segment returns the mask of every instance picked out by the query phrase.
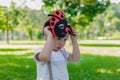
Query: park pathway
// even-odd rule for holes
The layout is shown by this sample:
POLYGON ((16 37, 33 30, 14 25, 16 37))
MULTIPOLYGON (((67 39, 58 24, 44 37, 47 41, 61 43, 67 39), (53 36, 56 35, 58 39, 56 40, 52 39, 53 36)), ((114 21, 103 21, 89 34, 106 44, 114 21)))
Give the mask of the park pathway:
MULTIPOLYGON (((80 52, 83 54, 90 54, 103 55, 118 56, 120 56, 120 47, 86 47, 80 46, 79 49, 80 47, 80 52)), ((42 45, 37 44, 29 45, 15 45, 9 44, 11 45, 4 44, 0 44, 0 48, 28 48, 28 50, 24 51, 20 51, 12 52, 12 54, 23 54, 31 52, 34 52, 37 48, 42 47, 44 46, 42 45)), ((101 44, 105 43, 109 44, 107 43, 112 44, 120 44, 120 40, 116 41, 112 41, 114 40, 110 41, 106 40, 108 41, 103 40, 105 41, 98 40, 100 41, 96 40, 97 41, 93 40, 95 41, 91 40, 85 40, 87 41, 83 40, 85 41, 81 41, 81 43, 88 43, 86 44, 93 43, 103 43, 101 44)), ((66 49, 71 52, 72 51, 72 47, 66 46, 66 49)), ((11 54, 11 52, 1 52, 0 50, 0 54, 11 54)))

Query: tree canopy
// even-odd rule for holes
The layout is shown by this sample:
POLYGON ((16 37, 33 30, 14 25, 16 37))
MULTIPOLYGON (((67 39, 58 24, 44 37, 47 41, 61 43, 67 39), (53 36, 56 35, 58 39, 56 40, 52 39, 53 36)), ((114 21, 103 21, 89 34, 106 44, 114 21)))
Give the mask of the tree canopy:
POLYGON ((77 25, 82 26, 83 26, 83 27, 88 25, 89 23, 93 21, 93 19, 96 15, 101 13, 105 11, 110 4, 110 1, 108 0, 42 0, 44 3, 43 10, 48 13, 52 12, 53 10, 60 9, 64 11, 65 13, 65 15, 72 26, 77 27, 77 25))

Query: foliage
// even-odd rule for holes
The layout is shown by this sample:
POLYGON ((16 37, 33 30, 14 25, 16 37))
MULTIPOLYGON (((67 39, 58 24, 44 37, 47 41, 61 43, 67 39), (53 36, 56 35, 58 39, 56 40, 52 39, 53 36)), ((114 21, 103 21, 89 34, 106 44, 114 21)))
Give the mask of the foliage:
POLYGON ((2 29, 3 21, 2 19, 3 15, 2 16, 3 13, 1 5, 0 8, 0 29, 2 29))
POLYGON ((102 1, 98 0, 42 0, 44 3, 43 9, 44 11, 49 13, 54 10, 59 9, 63 10, 64 11, 67 18, 70 24, 74 27, 78 26, 76 25, 87 26, 91 21, 92 23, 93 19, 96 15, 101 13, 105 11, 109 5, 110 4, 109 0, 100 0, 102 1))
POLYGON ((120 39, 118 35, 119 35, 120 35, 120 28, 119 30, 120 26, 120 17, 117 15, 120 14, 119 9, 120 4, 111 4, 107 10, 101 14, 95 17, 93 21, 94 22, 89 23, 91 24, 89 25, 85 28, 85 31, 81 34, 79 34, 84 36, 84 39, 99 39, 97 38, 106 39, 120 39), (115 35, 116 33, 117 35, 115 35))
MULTIPOLYGON (((46 21, 46 17, 45 14, 41 11, 43 10, 38 10, 40 11, 30 9, 27 7, 22 7, 24 8, 19 7, 15 7, 16 4, 13 2, 12 2, 9 9, 4 10, 0 10, 3 11, 5 14, 2 15, 6 18, 1 17, 3 18, 0 18, 1 19, 2 19, 1 23, 0 24, 1 27, 0 28, 2 32, 0 33, 4 33, 4 30, 9 30, 9 36, 12 40, 16 39, 14 40, 19 39, 27 39, 29 38, 31 40, 35 39, 39 39, 42 38, 42 28, 44 24, 45 19, 46 21), (2 25, 2 21, 5 21, 4 25, 2 25), (7 19, 7 23, 6 21, 7 19)), ((4 8, 3 6, 2 8, 4 8)))
POLYGON ((120 39, 119 34, 120 36, 120 9, 119 11, 120 4, 117 4, 109 3, 109 0, 43 0, 44 4, 41 10, 35 10, 31 9, 26 6, 20 7, 16 7, 16 4, 13 2, 11 3, 10 8, 0 6, 0 40, 6 40, 6 36, 7 36, 12 40, 34 40, 43 39, 42 28, 46 20, 47 21, 48 19, 47 13, 52 13, 52 11, 58 9, 62 9, 65 13, 65 15, 71 26, 77 29, 79 39, 120 39))
POLYGON ((1 30, 5 30, 5 26, 6 22, 4 15, 5 14, 4 9, 1 5, 0 8, 0 30, 3 29, 1 30))

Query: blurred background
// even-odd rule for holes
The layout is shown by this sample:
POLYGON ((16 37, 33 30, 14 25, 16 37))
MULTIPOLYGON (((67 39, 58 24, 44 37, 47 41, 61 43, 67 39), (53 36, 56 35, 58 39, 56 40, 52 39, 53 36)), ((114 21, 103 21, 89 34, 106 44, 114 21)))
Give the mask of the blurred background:
MULTIPOLYGON (((77 30, 78 34, 78 41, 81 53, 81 62, 76 64, 68 63, 68 67, 70 74, 70 80, 120 80, 120 25, 120 0, 0 0, 0 75, 0 80, 36 80, 36 68, 35 63, 33 58, 34 56, 34 52, 38 47, 42 47, 45 42, 45 40, 42 33, 44 23, 49 19, 48 14, 52 13, 55 10, 59 9, 63 10, 64 13, 70 25, 77 30)), ((69 38, 65 47, 65 48, 71 52, 72 48, 71 43, 69 38)))
POLYGON ((120 15, 119 7, 120 7, 119 3, 112 3, 110 4, 109 0, 66 0, 49 0, 51 1, 46 0, 40 1, 42 0, 0 0, 0 40, 12 40, 10 41, 17 40, 38 40, 43 39, 42 32, 42 28, 44 24, 44 22, 48 20, 49 19, 47 15, 53 11, 57 9, 59 9, 63 10, 68 21, 71 26, 75 28, 78 32, 80 40, 88 39, 91 40, 101 39, 104 40, 119 40, 120 38, 120 15))

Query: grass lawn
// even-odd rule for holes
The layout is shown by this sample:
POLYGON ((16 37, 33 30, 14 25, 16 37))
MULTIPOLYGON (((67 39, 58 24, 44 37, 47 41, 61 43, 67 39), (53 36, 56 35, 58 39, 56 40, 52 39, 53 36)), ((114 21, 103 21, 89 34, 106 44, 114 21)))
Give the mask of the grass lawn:
MULTIPOLYGON (((81 54, 81 62, 79 63, 74 64, 72 63, 68 63, 68 68, 70 79, 71 80, 120 80, 120 57, 104 56, 95 55, 85 54, 81 54)), ((36 66, 35 62, 33 58, 33 53, 28 53, 20 55, 4 54, 0 55, 0 80, 36 80, 36 66)))
POLYGON ((0 55, 0 80, 35 80, 36 76, 36 68, 35 63, 33 57, 33 53, 26 53, 28 54, 20 55, 6 55, 8 54, 4 55, 0 55))
POLYGON ((82 44, 82 43, 78 45, 82 46, 95 47, 120 47, 120 44, 94 44, 96 43, 90 44, 82 44))
POLYGON ((81 62, 76 64, 69 63, 68 66, 70 76, 70 80, 120 80, 120 57, 105 56, 95 55, 86 54, 82 54, 81 57, 81 62))
POLYGON ((11 51, 9 52, 18 51, 22 51, 29 50, 26 48, 27 49, 23 48, 25 49, 19 48, 14 48, 16 49, 12 48, 0 48, 0 52, 7 52, 11 51))

